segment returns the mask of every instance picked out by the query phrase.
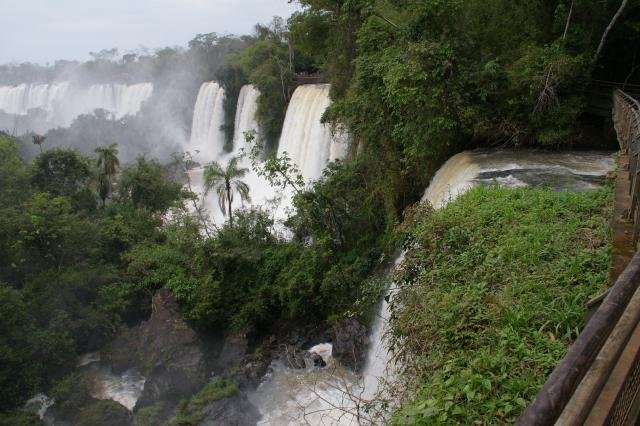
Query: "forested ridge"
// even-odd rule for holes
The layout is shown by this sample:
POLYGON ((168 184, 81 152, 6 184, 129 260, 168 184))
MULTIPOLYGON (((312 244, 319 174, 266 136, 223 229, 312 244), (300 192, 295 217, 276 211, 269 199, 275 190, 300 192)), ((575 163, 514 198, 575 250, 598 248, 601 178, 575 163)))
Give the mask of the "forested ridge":
MULTIPOLYGON (((95 55, 92 78, 98 81, 110 66, 131 81, 164 80, 168 88, 160 94, 170 97, 187 87, 192 96, 201 81, 216 80, 226 89, 225 115, 228 145, 233 139, 233 122, 239 90, 250 83, 260 90, 257 118, 271 176, 295 174, 294 168, 274 156, 288 103, 296 86, 295 75, 318 75, 331 84, 332 104, 324 116, 327 122, 351 135, 348 158, 330 164, 319 181, 309 187, 295 186, 294 211, 282 227, 263 209, 237 209, 225 224, 209 225, 191 208, 198 194, 187 191, 189 156, 168 155, 160 161, 143 155, 123 160, 121 132, 132 121, 81 115, 69 129, 53 129, 45 139, 0 133, 0 424, 31 424, 33 417, 16 412, 34 393, 59 388, 80 354, 102 348, 123 326, 135 324, 151 315, 151 294, 165 287, 175 296, 184 319, 202 336, 239 331, 249 335, 257 353, 263 339, 297 330, 328 327, 346 316, 368 322, 372 308, 384 293, 384 286, 375 278, 408 238, 430 244, 430 234, 446 226, 446 214, 474 223, 461 209, 501 218, 504 210, 480 210, 491 193, 477 191, 448 211, 432 217, 430 211, 409 231, 401 226, 406 208, 416 203, 438 167, 453 153, 472 147, 616 148, 608 120, 590 114, 593 81, 607 80, 631 88, 640 83, 637 53, 640 40, 640 5, 636 2, 581 0, 298 0, 302 8, 289 19, 256 26, 255 34, 241 37, 197 36, 186 51, 166 48, 148 57, 115 57, 113 51, 95 55), (164 71, 189 59, 191 70, 182 83, 173 87, 164 71), (81 147, 87 129, 104 129, 82 153, 66 147, 81 147)), ((415 367, 431 390, 413 383, 418 400, 401 410, 395 419, 398 424, 431 424, 439 414, 449 421, 468 421, 475 416, 491 423, 512 421, 543 377, 518 382, 506 390, 518 395, 502 404, 491 398, 464 414, 452 411, 445 398, 465 394, 428 368, 443 363, 438 352, 415 367)), ((608 258, 602 229, 609 201, 604 190, 584 198, 523 191, 511 193, 493 189, 503 204, 531 196, 533 210, 550 203, 577 214, 593 215, 600 243, 585 255, 590 263, 588 289, 579 289, 581 296, 598 289, 597 279, 608 258)), ((60 71, 25 65, 0 68, 3 83, 12 83, 27 69, 36 81, 60 71)), ((560 343, 537 343, 554 354, 542 367, 547 370, 563 350, 560 343)), ((453 338, 440 340, 438 349, 460 353, 466 349, 453 338)), ((581 319, 572 310, 564 338, 570 340, 581 319)), ((180 107, 194 102, 178 98, 176 115, 190 116, 180 107)), ((132 139, 149 137, 140 122, 132 139)), ((422 253, 426 260, 441 268, 441 260, 422 253)), ((436 297, 449 298, 444 289, 436 289, 436 297)), ((558 242, 562 254, 571 239, 558 242)))

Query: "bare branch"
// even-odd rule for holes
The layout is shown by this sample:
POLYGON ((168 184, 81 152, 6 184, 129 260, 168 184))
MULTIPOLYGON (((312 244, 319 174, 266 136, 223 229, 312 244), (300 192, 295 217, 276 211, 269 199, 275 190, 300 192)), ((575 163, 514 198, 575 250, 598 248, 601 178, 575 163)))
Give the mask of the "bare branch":
POLYGON ((606 28, 603 34, 598 47, 593 58, 592 62, 596 63, 600 56, 609 33, 612 29, 628 4, 628 0, 623 0, 619 8, 606 28))
POLYGON ((562 38, 565 40, 568 33, 569 28, 573 13, 574 7, 574 0, 572 0, 568 16, 567 18, 565 27, 564 32, 562 38))

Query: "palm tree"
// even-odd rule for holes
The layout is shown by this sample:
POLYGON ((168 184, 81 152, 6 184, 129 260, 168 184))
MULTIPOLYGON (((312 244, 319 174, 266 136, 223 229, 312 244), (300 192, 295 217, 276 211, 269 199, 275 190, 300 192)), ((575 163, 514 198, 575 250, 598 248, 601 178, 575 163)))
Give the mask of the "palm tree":
POLYGON ((233 225, 232 214, 232 206, 234 191, 239 194, 243 202, 250 202, 249 190, 249 186, 241 180, 248 172, 248 168, 240 168, 238 165, 238 157, 233 157, 224 169, 217 161, 212 163, 205 168, 204 175, 204 181, 205 195, 213 188, 218 196, 219 206, 224 215, 229 217, 230 225, 233 225))
POLYGON ((45 141, 46 137, 41 135, 35 134, 32 137, 32 141, 34 144, 39 146, 40 150, 41 154, 42 152, 42 145, 45 141))
POLYGON ((102 201, 103 207, 105 206, 106 200, 112 191, 112 179, 115 175, 120 164, 118 157, 118 151, 117 144, 113 143, 107 147, 99 147, 94 150, 97 154, 98 180, 98 185, 99 195, 102 201))

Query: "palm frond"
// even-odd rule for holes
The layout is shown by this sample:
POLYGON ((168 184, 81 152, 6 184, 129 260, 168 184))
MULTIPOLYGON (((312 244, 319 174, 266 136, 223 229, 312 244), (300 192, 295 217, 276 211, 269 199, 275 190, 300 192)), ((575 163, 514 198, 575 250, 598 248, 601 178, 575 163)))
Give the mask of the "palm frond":
POLYGON ((236 191, 240 194, 241 200, 244 202, 248 202, 250 203, 251 201, 249 193, 250 191, 250 187, 244 182, 239 180, 235 180, 233 183, 233 187, 234 186, 236 191))
POLYGON ((221 181, 224 181, 225 177, 225 173, 219 163, 214 162, 205 167, 204 174, 204 183, 205 195, 215 186, 221 181))
POLYGON ((244 177, 249 170, 246 168, 239 168, 238 165, 239 157, 233 157, 227 165, 226 174, 229 179, 238 178, 244 177))
POLYGON ((218 197, 218 203, 220 208, 222 212, 225 217, 227 216, 226 205, 227 200, 226 193, 226 185, 222 182, 216 186, 216 193, 218 197))

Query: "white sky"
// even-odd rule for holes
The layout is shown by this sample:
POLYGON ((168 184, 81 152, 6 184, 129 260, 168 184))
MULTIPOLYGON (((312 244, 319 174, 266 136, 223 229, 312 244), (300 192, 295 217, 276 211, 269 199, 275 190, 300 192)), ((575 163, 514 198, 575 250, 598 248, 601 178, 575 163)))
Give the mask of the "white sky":
POLYGON ((184 45, 198 33, 216 32, 220 34, 250 34, 255 23, 267 23, 275 16, 288 17, 298 6, 285 0, 0 0, 0 63, 15 62, 34 62, 43 64, 57 59, 80 60, 90 59, 88 53, 115 47, 119 48, 121 53, 144 46, 153 49, 158 47, 184 45))

